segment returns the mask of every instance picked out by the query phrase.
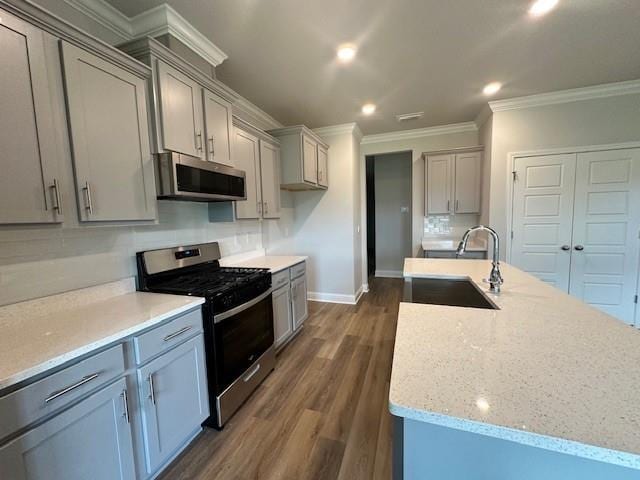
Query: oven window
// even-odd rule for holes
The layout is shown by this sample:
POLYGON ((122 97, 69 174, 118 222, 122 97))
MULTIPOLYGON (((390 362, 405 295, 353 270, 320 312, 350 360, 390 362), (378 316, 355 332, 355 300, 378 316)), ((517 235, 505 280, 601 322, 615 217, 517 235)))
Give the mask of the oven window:
POLYGON ((274 342, 273 319, 272 299, 270 295, 259 303, 245 310, 214 325, 215 348, 216 366, 219 392, 225 389, 252 365, 274 342))
POLYGON ((177 164, 176 170, 178 190, 188 192, 215 194, 228 196, 245 197, 245 183, 244 178, 196 168, 185 165, 177 164))

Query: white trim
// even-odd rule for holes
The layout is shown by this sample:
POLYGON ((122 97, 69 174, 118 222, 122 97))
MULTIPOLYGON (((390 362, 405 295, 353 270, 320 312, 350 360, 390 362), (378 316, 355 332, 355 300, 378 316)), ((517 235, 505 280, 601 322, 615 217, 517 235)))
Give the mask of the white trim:
POLYGON ((215 67, 220 64, 229 57, 211 41, 192 25, 174 9, 165 3, 130 18, 120 12, 104 0, 63 0, 69 5, 126 40, 148 36, 155 37, 166 34, 170 34, 183 43, 204 59, 215 67))
POLYGON ((640 93, 640 80, 633 80, 631 81, 612 83, 579 88, 508 99, 489 102, 490 109, 495 112, 557 104, 594 99, 614 96, 634 94, 640 93))
POLYGON ((369 285, 368 283, 364 283, 362 286, 363 293, 368 293, 369 291, 369 285))
POLYGON ((402 271, 382 270, 376 270, 375 273, 375 277, 384 278, 403 278, 403 273, 402 271))
POLYGON ((492 115, 492 111, 490 106, 488 105, 490 104, 485 104, 476 117, 474 121, 474 122, 479 130, 480 129, 492 115))
POLYGON ((328 136, 344 134, 349 134, 354 133, 359 130, 357 124, 352 122, 353 123, 348 123, 336 125, 317 128, 312 129, 317 135, 322 136, 328 136))
POLYGON ((307 299, 310 301, 330 303, 345 304, 354 305, 357 303, 357 299, 356 295, 350 294, 339 294, 316 292, 307 292, 307 299))
POLYGON ((432 136, 475 131, 479 130, 477 126, 474 122, 465 122, 461 123, 415 129, 384 133, 380 134, 366 135, 362 138, 361 144, 369 144, 413 139, 432 136))
POLYGON ((515 168, 515 161, 519 158, 525 158, 534 156, 553 155, 559 154, 582 153, 636 148, 640 148, 640 141, 634 142, 625 142, 612 144, 590 145, 584 146, 564 147, 545 149, 514 152, 507 153, 507 169, 506 176, 507 180, 506 213, 506 246, 505 257, 507 263, 511 261, 512 238, 510 233, 513 226, 513 196, 514 194, 512 173, 515 168))
POLYGON ((364 291, 363 285, 361 285, 356 293, 355 298, 355 304, 358 304, 361 298, 365 292, 364 291))
POLYGON ((238 99, 233 102, 233 107, 250 117, 257 123, 266 125, 261 129, 266 130, 272 129, 282 128, 284 125, 263 110, 258 107, 242 96, 238 95, 238 99))

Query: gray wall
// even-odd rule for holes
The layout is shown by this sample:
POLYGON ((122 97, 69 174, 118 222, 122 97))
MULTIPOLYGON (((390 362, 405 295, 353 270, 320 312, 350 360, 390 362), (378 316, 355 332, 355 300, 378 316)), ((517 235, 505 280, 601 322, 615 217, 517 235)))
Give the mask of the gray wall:
POLYGON ((374 156, 375 213, 376 271, 377 276, 397 275, 402 273, 405 258, 412 255, 411 225, 411 166, 412 162, 411 151, 393 154, 380 155, 374 156), (406 207, 406 214, 400 211, 406 207))

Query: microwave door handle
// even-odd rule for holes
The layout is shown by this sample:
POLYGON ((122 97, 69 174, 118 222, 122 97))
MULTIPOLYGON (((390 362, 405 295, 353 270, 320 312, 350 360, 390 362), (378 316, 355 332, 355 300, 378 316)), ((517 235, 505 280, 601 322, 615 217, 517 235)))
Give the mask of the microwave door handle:
POLYGON ((214 323, 216 324, 245 310, 255 305, 271 295, 272 291, 272 288, 269 289, 257 297, 243 304, 226 311, 217 315, 214 315, 214 323))

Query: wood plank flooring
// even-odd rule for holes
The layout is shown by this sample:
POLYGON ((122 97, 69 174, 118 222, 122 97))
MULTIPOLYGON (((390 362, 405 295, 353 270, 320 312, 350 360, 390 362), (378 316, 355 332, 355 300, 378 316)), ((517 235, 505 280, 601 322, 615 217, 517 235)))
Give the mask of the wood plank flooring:
POLYGON ((388 393, 398 305, 402 295, 402 281, 394 279, 372 279, 369 293, 365 294, 357 306, 309 302, 310 315, 302 332, 279 354, 276 368, 220 433, 207 428, 168 468, 160 479, 253 480, 291 479, 300 480, 353 480, 390 479, 392 422, 388 409, 388 393))

